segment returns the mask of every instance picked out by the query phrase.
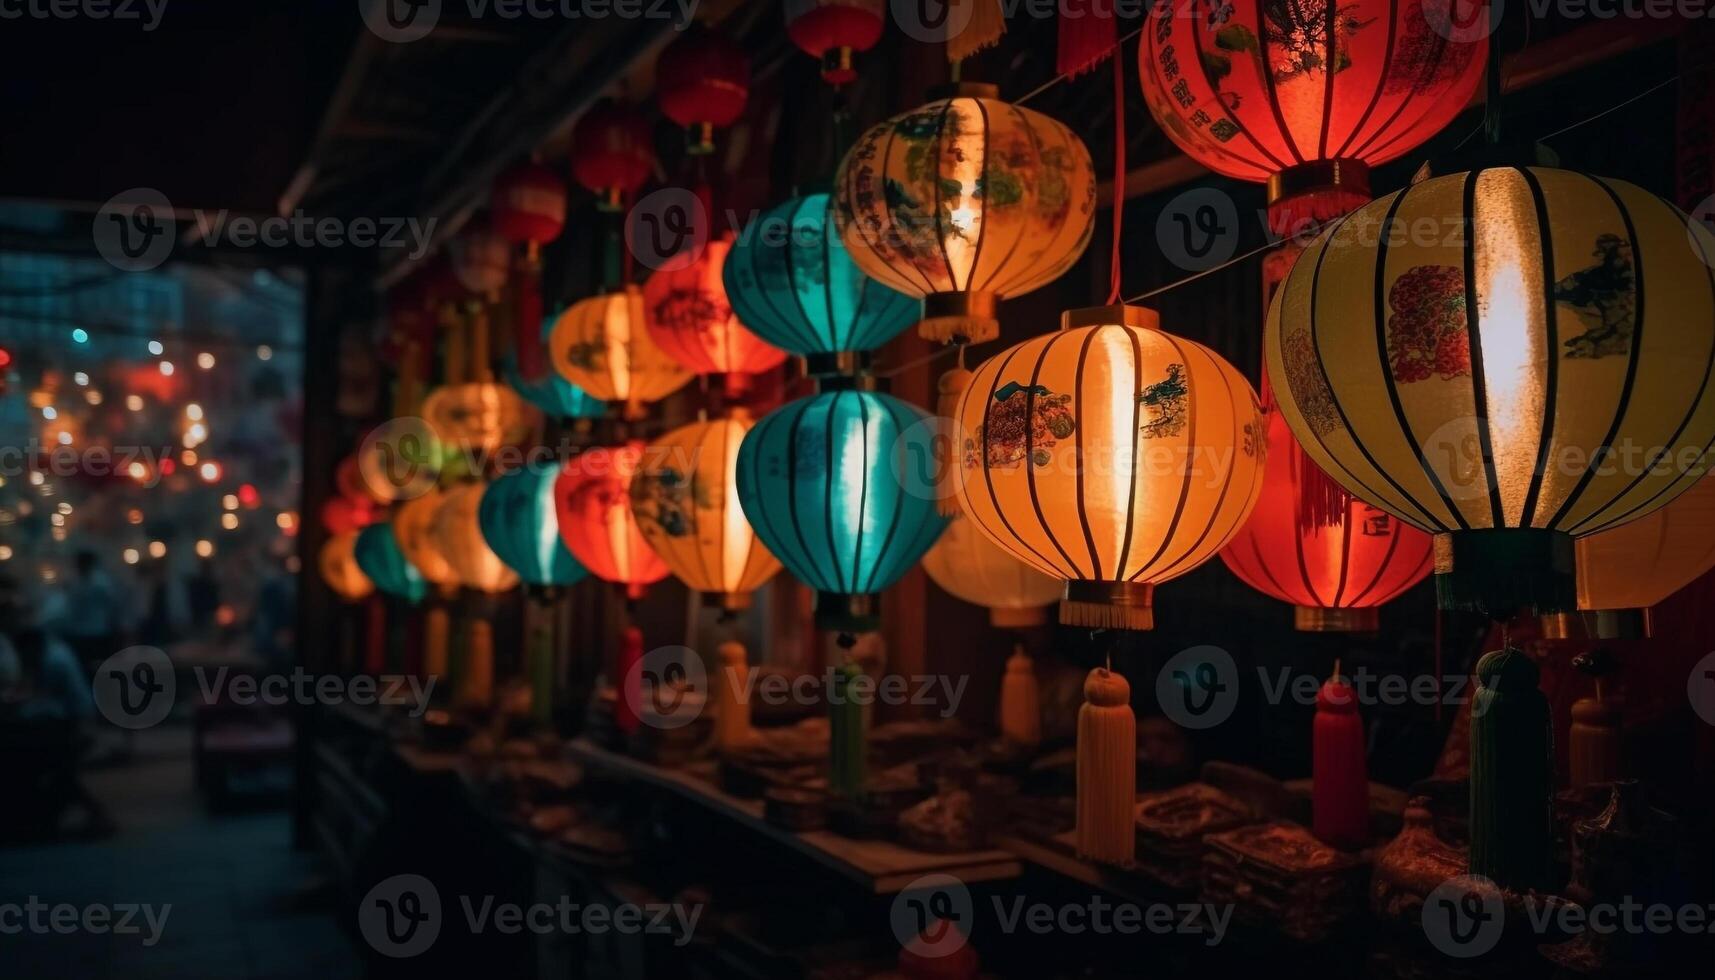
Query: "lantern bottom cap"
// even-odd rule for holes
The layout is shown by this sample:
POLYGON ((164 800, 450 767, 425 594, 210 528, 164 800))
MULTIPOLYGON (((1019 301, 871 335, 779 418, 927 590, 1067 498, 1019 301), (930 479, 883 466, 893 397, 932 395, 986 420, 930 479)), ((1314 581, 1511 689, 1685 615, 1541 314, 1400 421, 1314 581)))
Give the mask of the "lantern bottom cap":
POLYGON ((706 608, 713 608, 731 612, 737 612, 749 609, 752 604, 752 594, 748 592, 704 592, 701 597, 702 604, 706 608))
POLYGON ((1267 185, 1269 223, 1272 231, 1283 236, 1309 231, 1305 226, 1323 223, 1360 207, 1371 199, 1368 164, 1358 159, 1338 158, 1312 161, 1292 166, 1270 175, 1267 185))
POLYGON ((1097 629, 1151 630, 1154 626, 1152 600, 1153 587, 1146 583, 1119 581, 1073 581, 1067 583, 1066 593, 1060 604, 1059 620, 1062 624, 1097 629))
POLYGON ((1573 537, 1564 532, 1537 528, 1491 528, 1440 533, 1434 537, 1434 563, 1438 604, 1441 609, 1483 612, 1495 618, 1509 618, 1523 609, 1539 615, 1576 610, 1576 581, 1573 537))
POLYGON ((715 144, 713 136, 715 127, 712 123, 700 122, 686 126, 686 151, 689 155, 700 156, 713 154, 715 150, 715 144))
POLYGON ((1606 640, 1650 638, 1653 634, 1651 611, 1646 608, 1582 610, 1575 612, 1558 612, 1540 617, 1541 634, 1544 639, 1561 640, 1576 640, 1593 639, 1606 640))
POLYGON ((851 376, 862 374, 868 371, 872 362, 872 354, 868 351, 833 351, 831 352, 815 352, 804 355, 806 373, 812 377, 851 376))
POLYGON ((1047 606, 1029 606, 1008 608, 990 607, 990 624, 996 628, 1013 629, 1042 626, 1048 622, 1047 606))
POLYGON ((925 297, 923 307, 924 315, 918 326, 919 335, 925 339, 945 343, 982 343, 998 338, 999 324, 997 317, 998 295, 990 291, 930 293, 925 297))
POLYGON ((847 633, 872 632, 880 629, 880 594, 856 594, 825 592, 818 592, 814 616, 814 625, 821 630, 847 633))
POLYGON ((827 82, 834 85, 842 85, 855 81, 858 76, 854 62, 854 49, 849 46, 838 46, 827 50, 822 54, 821 76, 827 82))
POLYGON ((1294 611, 1295 630, 1314 632, 1374 633, 1379 631, 1379 610, 1375 607, 1324 607, 1298 605, 1294 611))

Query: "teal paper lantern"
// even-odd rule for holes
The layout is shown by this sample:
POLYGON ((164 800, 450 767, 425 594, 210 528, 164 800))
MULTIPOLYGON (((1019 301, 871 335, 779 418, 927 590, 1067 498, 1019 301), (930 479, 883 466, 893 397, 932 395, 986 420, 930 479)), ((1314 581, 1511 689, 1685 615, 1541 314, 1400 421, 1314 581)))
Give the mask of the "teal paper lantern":
POLYGON ((492 482, 485 491, 478 510, 479 528, 490 549, 529 586, 548 587, 573 585, 590 574, 566 547, 559 529, 553 489, 559 472, 556 467, 531 465, 509 473, 492 482))
MULTIPOLYGON (((521 397, 551 418, 571 419, 600 418, 604 416, 607 406, 561 376, 558 372, 550 370, 540 382, 529 382, 518 373, 515 355, 509 353, 504 360, 504 375, 507 382, 521 397)), ((542 327, 544 345, 558 315, 546 317, 542 327)))
POLYGON ((730 304, 743 322, 769 344, 810 359, 812 373, 823 373, 839 353, 870 351, 883 345, 921 318, 920 302, 864 275, 851 259, 836 228, 827 192, 787 200, 766 212, 740 235, 726 262, 723 274, 730 304))
POLYGON ((359 567, 382 593, 414 603, 421 601, 427 594, 427 583, 419 571, 407 559, 399 547, 390 522, 381 522, 368 526, 359 532, 355 545, 355 557, 359 567))
POLYGON ((743 512, 767 547, 797 578, 819 591, 816 619, 819 628, 851 631, 876 629, 877 593, 896 582, 932 545, 948 523, 937 511, 933 475, 934 421, 922 411, 894 397, 876 392, 843 388, 790 403, 763 418, 746 437, 738 454, 736 484, 743 512))

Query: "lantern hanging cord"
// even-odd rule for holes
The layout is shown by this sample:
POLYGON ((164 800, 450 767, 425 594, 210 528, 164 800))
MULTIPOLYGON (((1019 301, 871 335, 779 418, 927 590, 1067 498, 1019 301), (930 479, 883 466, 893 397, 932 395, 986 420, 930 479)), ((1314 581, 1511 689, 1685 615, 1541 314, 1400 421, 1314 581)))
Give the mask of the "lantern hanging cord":
POLYGON ((1623 101, 1597 113, 1539 138, 1537 142, 1543 142, 1576 129, 1628 106, 1679 80, 1682 75, 1675 74, 1623 101))
POLYGON ((876 376, 882 378, 892 378, 920 366, 934 362, 946 356, 951 353, 958 352, 962 361, 964 344, 955 344, 943 347, 927 355, 903 363, 887 370, 875 372, 876 376))
MULTIPOLYGON (((1124 300, 1127 305, 1136 304, 1208 276, 1222 271, 1283 245, 1301 236, 1295 235, 1288 237, 1283 237, 1236 256, 1215 266, 1124 300)), ((1312 238, 1326 226, 1318 225, 1305 233, 1303 237, 1312 238)))
POLYGON ((1110 260, 1110 293, 1107 301, 1109 305, 1118 304, 1122 294, 1122 252, 1121 248, 1123 220, 1126 201, 1123 192, 1126 169, 1125 82, 1124 60, 1116 50, 1112 59, 1113 67, 1115 111, 1114 116, 1114 161, 1113 182, 1116 190, 1112 208, 1112 250, 1110 260))
MULTIPOLYGON (((1022 105, 1072 77, 1069 73, 1063 73, 1055 76, 1019 98, 1011 102, 1015 105, 1022 105)), ((1140 26, 1120 37, 1109 50, 1113 52, 1117 64, 1120 54, 1120 49, 1128 42, 1142 33, 1144 27, 1140 26)))

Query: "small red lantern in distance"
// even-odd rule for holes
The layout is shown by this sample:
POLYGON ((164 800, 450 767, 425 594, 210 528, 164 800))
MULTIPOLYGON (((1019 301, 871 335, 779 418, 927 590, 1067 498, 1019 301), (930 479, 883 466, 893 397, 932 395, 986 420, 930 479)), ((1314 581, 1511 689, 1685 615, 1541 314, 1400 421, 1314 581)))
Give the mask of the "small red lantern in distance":
POLYGON ((598 206, 605 211, 620 211, 627 196, 633 194, 647 182, 656 165, 651 128, 647 120, 633 108, 606 101, 592 108, 578 121, 572 132, 571 174, 578 183, 598 196, 598 206))
POLYGON ((879 42, 884 28, 884 0, 786 0, 787 34, 797 47, 821 61, 823 79, 833 85, 849 84, 858 77, 853 60, 854 52, 867 52, 879 42))
POLYGON ((525 245, 526 251, 515 286, 515 305, 513 319, 513 347, 520 376, 530 382, 539 382, 547 376, 549 368, 542 337, 542 301, 540 291, 540 245, 558 237, 563 229, 566 215, 566 189, 554 172, 537 164, 529 163, 508 171, 496 180, 491 192, 490 207, 495 232, 514 243, 525 245))
POLYGON ((657 63, 656 79, 657 99, 664 114, 687 129, 687 150, 694 155, 710 154, 714 151, 713 129, 730 125, 742 115, 747 102, 751 68, 745 52, 731 40, 702 28, 693 27, 664 49, 657 63))

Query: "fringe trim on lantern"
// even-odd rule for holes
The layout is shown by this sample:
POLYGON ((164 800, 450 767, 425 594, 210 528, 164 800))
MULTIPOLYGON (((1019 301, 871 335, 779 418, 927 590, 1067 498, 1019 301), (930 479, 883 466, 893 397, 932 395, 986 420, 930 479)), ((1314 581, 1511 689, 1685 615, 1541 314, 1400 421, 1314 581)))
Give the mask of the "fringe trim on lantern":
POLYGON ((1068 581, 1065 595, 1060 604, 1060 622, 1065 625, 1102 629, 1153 630, 1152 586, 1140 583, 1107 581, 1068 581))
POLYGON ((1303 523, 1314 531, 1324 528, 1340 526, 1346 522, 1353 498, 1311 460, 1295 440, 1289 450, 1292 471, 1299 489, 1298 514, 1303 523))
POLYGON ((1089 673, 1085 686, 1086 703, 1080 708, 1077 733, 1076 848, 1079 855, 1087 859, 1124 866, 1132 864, 1135 850, 1136 766, 1136 718, 1130 706, 1130 687, 1124 678, 1102 667, 1089 673))
POLYGON ((998 43, 1006 28, 1004 12, 999 0, 951 0, 946 16, 949 27, 962 23, 964 28, 946 38, 948 62, 958 62, 998 43))
POLYGON ((1039 683, 1036 677, 1034 664, 1021 645, 1015 645, 1015 651, 1007 660, 1001 688, 998 725, 1002 736, 1012 742, 1033 748, 1039 745, 1042 739, 1039 683))
POLYGON ((1485 529, 1437 534, 1434 539, 1435 582, 1439 609, 1480 612, 1504 620, 1525 609, 1538 615, 1576 609, 1576 582, 1573 539, 1563 532, 1532 528, 1485 529))
POLYGON ((1062 0, 1058 26, 1056 71, 1071 78, 1093 69, 1115 51, 1117 37, 1112 0, 1062 0))
POLYGON ((1539 688, 1540 669, 1518 649, 1509 648, 1484 654, 1477 666, 1478 689, 1472 703, 1470 739, 1470 873, 1487 877, 1503 888, 1521 890, 1541 888, 1546 884, 1554 838, 1552 812, 1552 746, 1549 705, 1539 688))
POLYGON ((962 511, 956 491, 956 472, 962 440, 958 428, 958 406, 974 374, 963 367, 963 347, 959 350, 960 364, 938 378, 936 411, 939 433, 935 448, 938 457, 935 478, 938 512, 943 516, 954 516, 962 511))
POLYGON ((927 317, 919 322, 918 331, 920 337, 940 343, 983 343, 997 338, 999 334, 999 321, 991 317, 969 316, 938 316, 927 317))
POLYGON ((716 745, 722 749, 735 748, 750 741, 754 734, 749 703, 746 696, 751 671, 744 646, 736 642, 725 642, 718 647, 719 674, 713 685, 716 701, 715 727, 716 745))

